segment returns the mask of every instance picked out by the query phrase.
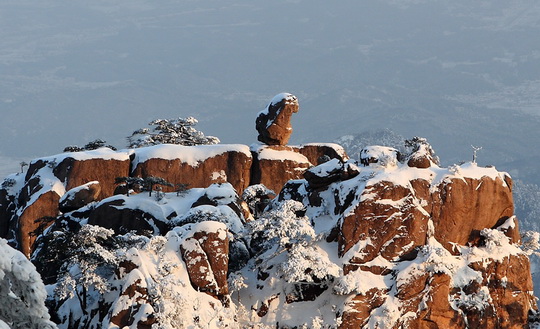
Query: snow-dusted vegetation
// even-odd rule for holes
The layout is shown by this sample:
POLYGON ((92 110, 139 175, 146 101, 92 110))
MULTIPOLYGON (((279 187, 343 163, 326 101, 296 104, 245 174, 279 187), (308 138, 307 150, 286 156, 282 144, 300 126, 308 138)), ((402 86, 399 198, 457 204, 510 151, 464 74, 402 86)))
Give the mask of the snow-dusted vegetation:
POLYGON ((39 274, 33 264, 20 252, 14 249, 7 244, 6 240, 0 238, 0 328, 25 329, 52 329, 57 327, 50 319, 49 311, 45 306, 45 300, 47 297, 47 292, 39 274))

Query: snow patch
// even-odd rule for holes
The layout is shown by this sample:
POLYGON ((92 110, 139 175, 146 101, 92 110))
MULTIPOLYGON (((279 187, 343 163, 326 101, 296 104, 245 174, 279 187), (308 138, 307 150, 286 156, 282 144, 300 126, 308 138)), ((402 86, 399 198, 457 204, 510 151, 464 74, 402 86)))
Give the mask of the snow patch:
POLYGON ((133 161, 133 168, 136 168, 139 163, 143 163, 151 159, 178 160, 191 166, 196 167, 202 162, 210 158, 229 152, 236 152, 245 154, 247 157, 251 158, 251 154, 248 146, 239 144, 198 145, 194 146, 189 146, 166 144, 161 144, 152 146, 139 148, 133 150, 135 157, 133 161))

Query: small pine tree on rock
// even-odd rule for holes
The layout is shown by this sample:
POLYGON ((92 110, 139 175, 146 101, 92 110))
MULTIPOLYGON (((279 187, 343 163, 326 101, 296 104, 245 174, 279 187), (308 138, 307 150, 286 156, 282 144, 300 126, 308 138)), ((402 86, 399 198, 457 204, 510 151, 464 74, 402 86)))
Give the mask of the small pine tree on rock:
POLYGON ((63 151, 64 152, 79 152, 84 151, 84 149, 76 145, 70 145, 66 147, 65 147, 63 151))
POLYGON ((197 145, 210 145, 219 143, 220 141, 217 137, 211 136, 206 136, 201 132, 195 129, 194 127, 198 122, 195 118, 191 117, 166 120, 168 119, 156 119, 148 124, 155 127, 151 130, 148 128, 144 128, 134 131, 132 135, 128 137, 128 147, 133 148, 162 144, 173 144, 190 146, 197 145))
POLYGON ((78 152, 94 150, 104 147, 108 148, 116 152, 117 148, 111 145, 106 145, 106 141, 99 139, 95 140, 87 143, 84 147, 80 147, 76 145, 71 145, 64 148, 63 152, 78 152))
POLYGON ((159 177, 150 176, 143 179, 143 191, 147 191, 149 192, 149 196, 151 196, 155 186, 157 185, 162 186, 167 186, 171 187, 175 186, 171 183, 160 177, 159 177))
POLYGON ((28 166, 28 163, 24 161, 20 162, 21 169, 21 173, 25 172, 24 171, 24 167, 28 166))
POLYGON ((98 149, 104 147, 106 147, 114 151, 118 150, 113 146, 109 145, 106 145, 106 141, 99 139, 97 139, 88 143, 84 146, 84 150, 93 150, 98 149))
POLYGON ((144 180, 140 177, 117 177, 115 180, 115 185, 125 185, 126 187, 126 195, 129 196, 129 191, 132 190, 141 190, 144 184, 144 180))

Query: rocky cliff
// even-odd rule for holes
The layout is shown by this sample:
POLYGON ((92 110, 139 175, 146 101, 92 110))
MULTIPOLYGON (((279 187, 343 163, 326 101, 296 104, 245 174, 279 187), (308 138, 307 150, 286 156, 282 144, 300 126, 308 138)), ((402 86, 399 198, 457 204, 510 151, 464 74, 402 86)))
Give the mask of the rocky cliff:
POLYGON ((107 148, 91 151, 65 153, 32 161, 26 173, 11 175, 0 191, 1 204, 0 209, 0 232, 27 255, 31 252, 36 235, 48 225, 47 219, 56 217, 62 212, 75 210, 95 201, 99 201, 112 196, 118 188, 116 177, 160 177, 171 183, 172 187, 164 186, 160 187, 161 191, 168 192, 176 191, 179 185, 195 188, 206 187, 214 183, 231 183, 239 194, 250 185, 264 183, 278 191, 287 180, 301 178, 304 170, 316 163, 318 158, 324 155, 343 160, 346 156, 342 148, 335 144, 311 144, 296 146, 283 146, 289 151, 276 153, 272 158, 264 157, 265 153, 251 151, 271 146, 255 145, 251 147, 243 145, 223 145, 204 145, 187 147, 179 145, 159 145, 131 150, 113 151, 107 148), (94 182, 93 193, 83 197, 80 193, 76 196, 74 191, 80 191, 82 187, 94 182), (59 200, 65 194, 71 195, 67 200, 59 200))
MULTIPOLYGON (((538 317, 528 258, 520 248, 518 220, 513 214, 512 180, 506 173, 469 163, 442 168, 426 140, 416 138, 405 155, 390 147, 370 146, 361 150, 359 162, 350 159, 337 144, 275 145, 211 145, 197 146, 159 145, 115 152, 105 148, 92 151, 66 153, 34 160, 26 173, 8 176, 0 190, 0 234, 32 259, 48 288, 48 305, 52 320, 62 328, 393 328, 528 328, 538 317), (142 186, 144 179, 153 178, 153 184, 142 186)), ((260 126, 288 128, 278 113, 293 114, 298 105, 296 100, 272 101, 268 114, 277 117, 260 126)))
POLYGON ((432 163, 424 169, 412 166, 391 149, 376 147, 366 150, 360 164, 348 159, 337 145, 314 144, 297 147, 218 145, 205 148, 195 147, 158 146, 140 150, 114 152, 105 150, 60 155, 34 161, 25 176, 15 174, 2 190, 2 232, 33 258, 41 272, 52 283, 62 286, 69 257, 64 250, 53 250, 59 236, 75 238, 87 229, 104 230, 109 238, 84 248, 91 249, 114 238, 123 241, 111 250, 109 288, 102 291, 91 285, 83 290, 96 301, 91 306, 86 302, 87 315, 73 321, 80 304, 77 297, 54 297, 53 312, 63 326, 74 328, 83 324, 96 329, 106 322, 122 327, 145 328, 166 323, 198 324, 201 320, 243 327, 247 323, 284 327, 323 325, 344 328, 525 328, 536 310, 528 259, 519 248, 518 222, 513 213, 511 178, 506 174, 470 163, 443 169, 432 163), (189 182, 193 188, 178 192, 160 192, 110 196, 102 192, 113 190, 112 174, 84 169, 88 160, 100 170, 110 170, 117 175, 157 175, 164 172, 172 182, 189 182), (253 218, 238 195, 250 185, 264 183, 281 192, 264 210, 253 218), (194 299, 182 302, 182 321, 172 315, 173 291, 194 299), (78 181, 71 168, 86 172, 88 183, 68 190, 69 182, 78 181), (55 261, 46 260, 53 253, 59 254, 55 261), (205 317, 206 308, 215 310, 205 317))

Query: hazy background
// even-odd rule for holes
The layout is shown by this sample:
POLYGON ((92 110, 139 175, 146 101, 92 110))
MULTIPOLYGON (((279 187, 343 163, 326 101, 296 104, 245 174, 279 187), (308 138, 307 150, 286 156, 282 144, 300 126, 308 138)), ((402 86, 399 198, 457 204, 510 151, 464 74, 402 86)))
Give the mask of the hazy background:
POLYGON ((17 170, 19 161, 61 152, 66 145, 81 145, 98 137, 120 148, 126 145, 125 137, 155 118, 169 118, 192 115, 200 120, 199 129, 228 143, 250 144, 256 141, 255 116, 275 94, 285 91, 299 96, 300 112, 294 115, 292 143, 332 141, 341 135, 388 128, 406 137, 427 136, 445 164, 471 159, 471 145, 484 147, 478 154, 479 164, 493 164, 519 178, 540 184, 538 143, 540 135, 540 3, 536 1, 505 0, 473 1, 372 0, 368 1, 248 1, 92 0, 2 0, 0 6, 0 176, 17 170))

